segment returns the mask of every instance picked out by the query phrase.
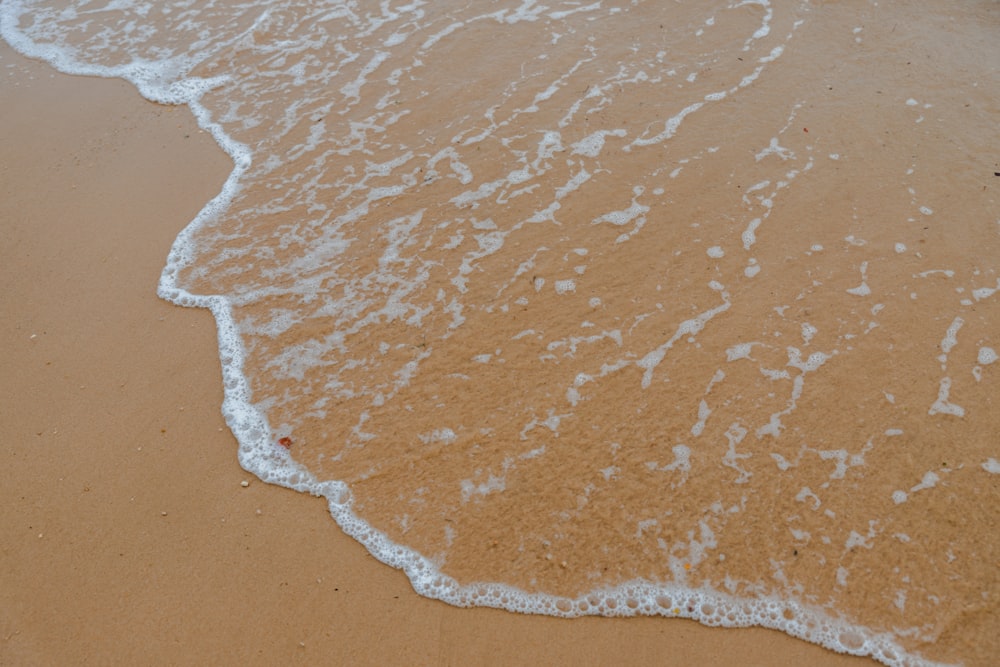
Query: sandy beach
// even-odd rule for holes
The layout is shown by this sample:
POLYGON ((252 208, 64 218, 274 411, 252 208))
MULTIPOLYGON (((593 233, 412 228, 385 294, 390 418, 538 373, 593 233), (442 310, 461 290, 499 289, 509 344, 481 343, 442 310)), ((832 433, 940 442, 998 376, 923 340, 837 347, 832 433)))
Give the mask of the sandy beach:
POLYGON ((145 102, 126 82, 68 77, 14 54, 5 44, 0 53, 0 192, 2 313, 0 320, 0 448, 6 475, 0 490, 0 665, 87 664, 462 664, 859 665, 870 661, 842 656, 773 631, 716 629, 664 618, 559 620, 484 609, 459 609, 415 595, 404 575, 376 561, 334 525, 323 501, 259 482, 238 467, 235 441, 219 415, 222 392, 213 318, 207 311, 180 309, 156 298, 156 282, 172 240, 227 178, 231 162, 196 125, 187 110, 145 102))

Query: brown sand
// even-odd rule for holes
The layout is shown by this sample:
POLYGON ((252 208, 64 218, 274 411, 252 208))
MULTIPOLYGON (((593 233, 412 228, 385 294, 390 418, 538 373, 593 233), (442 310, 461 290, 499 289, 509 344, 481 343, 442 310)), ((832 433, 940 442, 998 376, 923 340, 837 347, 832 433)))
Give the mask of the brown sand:
MULTIPOLYGON (((997 543, 991 531, 1000 486, 983 468, 1000 426, 994 370, 973 368, 978 346, 993 343, 999 304, 970 293, 995 284, 1000 245, 995 187, 995 19, 984 2, 943 9, 924 3, 890 8, 831 2, 777 9, 773 35, 789 35, 784 52, 750 88, 698 108, 663 146, 625 150, 630 137, 654 137, 668 115, 743 84, 776 43, 758 42, 749 53, 699 56, 701 46, 668 40, 673 57, 701 68, 682 85, 639 85, 560 130, 566 146, 597 128, 627 128, 629 138, 610 139, 595 159, 538 158, 544 178, 513 183, 494 197, 464 199, 465 187, 416 156, 446 137, 479 136, 482 120, 472 110, 487 93, 520 81, 488 123, 497 133, 481 141, 453 140, 459 161, 487 183, 503 179, 512 155, 542 153, 536 137, 559 123, 615 56, 616 34, 628 34, 641 54, 660 45, 657 2, 631 9, 625 22, 589 35, 585 16, 548 61, 521 58, 546 36, 540 23, 505 31, 501 58, 488 49, 465 96, 450 88, 486 36, 482 28, 435 48, 418 75, 376 84, 344 114, 325 114, 326 94, 294 96, 314 105, 287 134, 279 115, 238 136, 264 155, 283 141, 313 145, 284 168, 251 169, 230 213, 198 232, 199 259, 180 274, 180 284, 199 294, 263 292, 233 308, 246 328, 248 380, 277 437, 291 436, 293 456, 321 479, 347 480, 357 514, 393 539, 429 557, 458 582, 494 581, 568 597, 633 580, 707 582, 717 590, 783 593, 833 609, 868 627, 895 630, 904 646, 933 658, 991 665, 996 651, 997 543), (423 112, 387 126, 372 150, 336 157, 325 143, 306 142, 320 120, 329 138, 350 136, 348 126, 390 98, 423 112), (410 146, 412 187, 392 197, 341 185, 340 177, 399 157, 399 146, 410 146), (617 243, 627 224, 590 224, 598 213, 628 207, 631 200, 649 207, 635 241, 617 243), (530 115, 518 113, 544 91, 547 71, 575 72, 530 115), (420 326, 377 314, 390 290, 420 326), (334 228, 353 244, 341 258, 318 262, 334 228), (713 318, 697 336, 681 337, 677 324, 696 313, 713 318), (791 360, 800 349, 832 355, 819 372, 791 360), (593 177, 562 199, 552 190, 574 178, 581 163, 593 177), (492 224, 504 250, 472 260, 492 224), (601 57, 573 70, 584 39, 594 38, 601 57), (675 444, 690 445, 692 477, 672 462, 675 444), (727 347, 753 341, 752 359, 729 363, 727 347), (520 224, 559 198, 552 224, 520 224), (463 307, 461 328, 440 309, 452 299, 463 307), (698 553, 690 537, 711 531, 711 554, 698 553), (945 329, 965 325, 949 361, 945 329), (423 220, 400 245, 397 230, 406 218, 423 220), (304 281, 325 286, 317 298, 299 296, 304 281), (965 412, 933 402, 941 387, 965 412), (763 219, 758 242, 747 236, 754 213, 763 219), (410 364, 420 369, 404 387, 396 381, 410 364), (778 140, 785 153, 767 156, 757 151, 778 140), (926 475, 940 486, 925 494, 916 483, 926 475), (759 260, 760 276, 746 272, 746 262, 759 260)), ((712 39, 736 45, 760 23, 747 6, 720 14, 712 39)), ((266 68, 269 51, 222 54, 198 74, 266 68)), ((220 118, 238 92, 236 84, 201 99, 220 118)), ((701 18, 669 13, 682 35, 701 18)), ((401 176, 389 173, 376 182, 390 188, 401 176)), ((664 595, 663 611, 682 610, 664 595)), ((332 45, 318 61, 336 62, 332 45)))
POLYGON ((0 330, 0 452, 6 469, 0 497, 0 664, 274 663, 278 660, 330 664, 586 664, 841 665, 862 663, 769 630, 720 630, 663 618, 559 620, 484 609, 460 609, 416 596, 402 574, 379 563, 337 529, 321 501, 254 481, 237 466, 234 440, 218 413, 222 397, 213 321, 208 311, 179 309, 156 298, 155 284, 172 238, 220 187, 230 163, 184 111, 145 103, 127 83, 59 75, 0 46, 0 196, 2 313, 0 330))

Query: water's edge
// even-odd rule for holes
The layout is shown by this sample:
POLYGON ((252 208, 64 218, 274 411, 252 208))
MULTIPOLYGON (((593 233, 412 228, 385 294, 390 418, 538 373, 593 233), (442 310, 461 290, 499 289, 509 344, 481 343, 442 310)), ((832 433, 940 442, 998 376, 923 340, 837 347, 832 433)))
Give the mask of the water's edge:
POLYGON ((221 84, 223 79, 181 78, 165 84, 156 80, 157 63, 136 63, 122 67, 108 67, 73 61, 61 52, 40 47, 16 29, 16 16, 7 11, 12 3, 0 3, 0 34, 10 46, 27 58, 42 60, 64 74, 124 79, 132 83, 143 97, 158 104, 187 105, 198 123, 233 160, 233 169, 220 191, 179 234, 171 247, 156 290, 159 297, 179 306, 209 308, 216 321, 224 394, 222 412, 237 441, 239 464, 265 482, 326 498, 332 517, 346 534, 358 541, 379 561, 405 572, 417 594, 461 607, 482 606, 524 613, 566 617, 595 616, 657 616, 687 618, 709 626, 732 627, 764 626, 842 653, 870 657, 889 666, 934 664, 903 651, 889 633, 880 633, 836 619, 814 607, 790 600, 738 598, 705 587, 697 588, 632 581, 611 589, 598 589, 572 599, 525 592, 506 585, 487 582, 462 585, 440 572, 426 556, 395 543, 354 514, 350 489, 341 481, 320 481, 292 459, 288 451, 276 445, 267 419, 251 402, 249 383, 243 372, 244 350, 228 300, 220 295, 195 295, 177 286, 177 275, 192 259, 192 238, 198 229, 227 209, 252 161, 252 150, 228 136, 199 102, 203 94, 221 84))

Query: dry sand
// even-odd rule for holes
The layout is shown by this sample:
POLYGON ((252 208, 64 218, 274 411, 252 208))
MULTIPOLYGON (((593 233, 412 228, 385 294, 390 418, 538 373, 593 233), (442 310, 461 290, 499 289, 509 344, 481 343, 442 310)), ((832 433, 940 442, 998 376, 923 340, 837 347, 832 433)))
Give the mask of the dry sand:
POLYGON ((0 446, 5 473, 0 499, 0 664, 163 664, 172 663, 479 664, 842 665, 863 663, 766 629, 722 630, 664 618, 560 620, 485 609, 460 609, 416 596, 402 574, 376 561, 332 523, 323 501, 251 480, 236 462, 236 443, 219 414, 222 395, 214 323, 208 311, 177 308, 156 298, 155 285, 172 239, 224 182, 230 162, 184 110, 148 104, 125 82, 62 76, 3 47, 0 51, 0 281, 3 316, 0 320, 0 446))

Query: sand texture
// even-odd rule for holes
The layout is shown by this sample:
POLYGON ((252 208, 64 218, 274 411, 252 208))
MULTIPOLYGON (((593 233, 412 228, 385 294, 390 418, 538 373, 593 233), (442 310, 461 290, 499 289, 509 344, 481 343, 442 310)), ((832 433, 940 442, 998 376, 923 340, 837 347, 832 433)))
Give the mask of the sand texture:
POLYGON ((0 502, 0 665, 82 664, 489 664, 842 665, 863 663, 769 630, 720 630, 663 618, 559 620, 484 609, 460 609, 416 596, 403 575, 376 561, 332 523, 323 502, 253 480, 236 463, 236 444, 218 412, 222 396, 214 324, 208 311, 179 309, 155 297, 156 282, 172 239, 226 179, 231 163, 183 110, 146 103, 124 82, 61 76, 4 48, 0 52, 0 300, 0 455, 5 466, 0 502))

